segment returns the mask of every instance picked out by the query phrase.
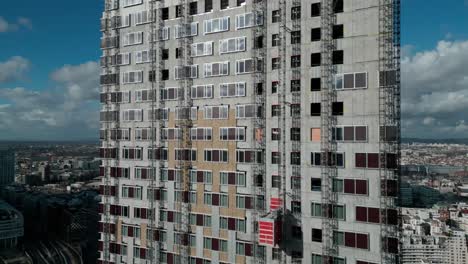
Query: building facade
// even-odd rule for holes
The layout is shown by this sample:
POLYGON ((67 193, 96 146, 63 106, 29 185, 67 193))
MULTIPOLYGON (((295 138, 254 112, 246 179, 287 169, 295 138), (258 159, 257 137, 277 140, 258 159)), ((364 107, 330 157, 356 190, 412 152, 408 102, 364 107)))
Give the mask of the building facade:
POLYGON ((6 148, 4 149, 0 148, 0 185, 7 185, 14 182, 15 180, 15 153, 13 150, 6 148))
POLYGON ((328 0, 161 0, 107 1, 102 19, 101 126, 101 182, 99 263, 346 263, 350 264, 399 263, 399 214, 397 206, 399 154, 399 0, 332 1, 328 0))

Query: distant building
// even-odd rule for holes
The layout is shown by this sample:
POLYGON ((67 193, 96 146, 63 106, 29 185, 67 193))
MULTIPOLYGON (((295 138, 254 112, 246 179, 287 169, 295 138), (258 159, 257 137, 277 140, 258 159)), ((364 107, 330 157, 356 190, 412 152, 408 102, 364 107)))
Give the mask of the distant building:
POLYGON ((23 215, 13 207, 7 203, 0 199, 0 250, 16 248, 19 242, 22 238, 24 234, 24 224, 23 215))
POLYGON ((0 149, 0 186, 2 185, 6 185, 14 182, 15 178, 15 153, 13 150, 9 149, 0 149))

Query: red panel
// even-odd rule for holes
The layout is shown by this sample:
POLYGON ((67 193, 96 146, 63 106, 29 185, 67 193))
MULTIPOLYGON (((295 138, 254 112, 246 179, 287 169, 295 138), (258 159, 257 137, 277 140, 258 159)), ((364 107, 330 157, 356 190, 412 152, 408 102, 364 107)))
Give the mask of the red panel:
POLYGON ((245 246, 245 255, 248 256, 253 256, 253 245, 248 243, 246 243, 245 246))
POLYGON ((365 207, 356 207, 356 221, 367 222, 367 208, 365 207))
POLYGON ((270 208, 271 210, 275 210, 281 207, 282 205, 282 199, 278 198, 271 198, 270 201, 270 208))
POLYGON ((356 180, 356 194, 367 195, 368 193, 367 181, 365 180, 356 180))
POLYGON ((246 197, 245 199, 245 203, 246 209, 253 209, 253 198, 251 197, 246 197))
POLYGON ((141 217, 142 219, 146 219, 147 217, 147 209, 143 208, 141 210, 141 217))
POLYGON ((367 167, 366 160, 366 153, 356 153, 355 156, 355 167, 358 168, 365 168, 367 167))
POLYGON ((99 176, 105 176, 105 167, 102 167, 102 165, 99 169, 99 176))
POLYGON ((129 226, 128 229, 128 235, 129 237, 133 237, 134 233, 134 228, 131 226, 129 226))
POLYGON ((369 247, 368 235, 366 234, 356 234, 356 240, 357 244, 356 247, 362 249, 368 249, 369 247))
POLYGON ((174 212, 170 211, 167 212, 168 218, 168 222, 173 222, 174 220, 174 212))
POLYGON ((196 222, 197 226, 203 226, 203 215, 199 214, 197 215, 196 216, 196 222))
POLYGON ((103 251, 103 241, 98 241, 98 249, 99 251, 103 251))
POLYGON ((380 209, 378 208, 368 208, 368 222, 373 223, 380 223, 380 209))
POLYGON ((345 246, 348 247, 354 247, 352 248, 356 247, 356 235, 355 233, 345 232, 345 246))
POLYGON ((134 189, 135 188, 132 187, 128 188, 128 194, 130 198, 133 198, 134 196, 134 189))
POLYGON ((234 230, 236 229, 236 225, 235 220, 234 218, 228 218, 228 230, 234 230))
POLYGON ((99 213, 103 213, 104 211, 104 205, 102 204, 98 204, 98 211, 99 213))
POLYGON ((140 259, 146 259, 146 249, 142 248, 140 248, 140 259))
POLYGON ((349 179, 345 179, 344 182, 344 191, 345 193, 354 194, 355 192, 355 180, 349 179))
POLYGON ((237 174, 233 173, 228 173, 228 184, 231 185, 235 185, 236 181, 235 176, 237 174))
POLYGON ((219 249, 219 243, 218 239, 212 238, 212 250, 218 251, 219 249))
POLYGON ((367 167, 370 168, 379 168, 379 154, 377 153, 368 153, 367 156, 367 160, 368 162, 367 167))
POLYGON ((174 181, 175 175, 175 170, 168 170, 168 180, 170 181, 174 181))
POLYGON ((219 194, 212 194, 212 205, 215 206, 219 206, 219 194))
POLYGON ((115 167, 111 167, 110 170, 110 176, 112 177, 116 177, 117 175, 117 168, 115 167))
POLYGON ((197 182, 199 183, 203 183, 204 181, 204 175, 203 171, 197 171, 197 182))
POLYGON ((147 173, 148 169, 141 169, 141 178, 143 179, 147 179, 147 173))

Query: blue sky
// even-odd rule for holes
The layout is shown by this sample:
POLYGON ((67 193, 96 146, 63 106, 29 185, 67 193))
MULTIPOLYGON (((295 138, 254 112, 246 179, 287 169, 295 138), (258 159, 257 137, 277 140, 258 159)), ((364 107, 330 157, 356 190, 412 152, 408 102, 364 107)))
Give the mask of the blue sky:
MULTIPOLYGON (((97 88, 86 76, 96 75, 90 79, 97 80, 97 61, 100 55, 99 44, 100 35, 99 26, 103 0, 82 0, 78 2, 58 0, 39 1, 31 0, 17 0, 0 2, 0 66, 13 65, 24 70, 12 78, 3 78, 0 71, 0 139, 44 139, 50 137, 80 139, 97 137, 97 114, 98 104, 96 100, 97 88), (19 97, 28 98, 30 105, 38 104, 45 107, 36 109, 34 115, 26 114, 19 116, 20 111, 27 111, 27 104, 19 102, 19 97), (52 106, 50 114, 46 106, 53 103, 54 97, 60 107, 52 106), (66 105, 59 101, 70 102, 79 100, 79 104, 66 105), (71 120, 77 121, 78 127, 71 127, 71 120), (18 120, 29 122, 20 126, 18 120), (13 119, 10 115, 18 115, 13 119)), ((403 72, 408 69, 408 78, 418 74, 418 65, 429 60, 432 65, 445 66, 457 58, 458 66, 468 65, 468 59, 464 60, 459 56, 468 57, 468 0, 447 0, 443 2, 434 0, 402 0, 402 43, 407 60, 403 65, 403 72)), ((428 111, 423 104, 417 109, 410 108, 417 103, 424 102, 430 104, 432 100, 449 100, 452 96, 462 104, 468 101, 468 95, 461 91, 468 77, 460 72, 456 84, 457 88, 449 88, 446 96, 436 89, 421 91, 411 86, 419 87, 426 84, 420 80, 402 80, 408 83, 408 94, 410 109, 409 115, 404 113, 404 136, 419 137, 468 137, 468 120, 463 119, 466 113, 454 112, 453 107, 445 112, 454 118, 451 123, 438 113, 427 115, 428 111), (418 130, 420 124, 428 127, 418 130), (441 131, 436 127, 445 127, 441 131)), ((403 98, 403 107, 405 110, 405 98, 403 98)))

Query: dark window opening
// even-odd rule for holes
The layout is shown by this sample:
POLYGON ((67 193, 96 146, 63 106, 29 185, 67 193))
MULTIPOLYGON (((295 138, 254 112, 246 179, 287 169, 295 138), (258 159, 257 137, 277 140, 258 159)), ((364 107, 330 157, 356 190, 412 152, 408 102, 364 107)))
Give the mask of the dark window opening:
POLYGON ((196 15, 198 12, 198 2, 191 2, 190 5, 190 15, 196 15))
POLYGON ((181 5, 177 5, 175 9, 176 11, 176 18, 179 18, 183 16, 183 6, 181 5))
POLYGON ((292 141, 300 141, 301 139, 301 135, 300 128, 291 128, 290 131, 291 135, 290 136, 292 141))
POLYGON ((312 241, 315 242, 322 242, 322 230, 320 229, 312 229, 312 241))
POLYGON ((296 68, 301 66, 301 56, 299 55, 294 55, 296 56, 291 56, 291 68, 296 68))
POLYGON ((162 60, 168 60, 169 58, 169 49, 163 49, 162 52, 162 60))
POLYGON ((321 39, 321 28, 313 28, 311 31, 311 41, 313 42, 322 40, 321 39))
POLYGON ((311 103, 311 116, 320 116, 321 114, 321 103, 311 103))
POLYGON ((321 179, 319 178, 312 178, 311 181, 311 191, 321 191, 321 179))
POLYGON ((321 65, 321 53, 312 53, 311 56, 311 67, 316 67, 321 65))
POLYGON ((229 0, 221 0, 220 7, 221 5, 221 10, 227 9, 229 6, 229 0))
POLYGON ((291 10, 291 20, 297 20, 301 18, 301 6, 295 6, 297 7, 292 7, 291 10))
POLYGON ((343 103, 344 102, 333 102, 332 107, 332 114, 335 115, 343 115, 344 110, 343 103))
POLYGON ((340 13, 344 12, 344 5, 343 0, 333 0, 333 7, 334 13, 340 13))
POLYGON ((291 32, 291 44, 300 44, 301 42, 301 31, 295 31, 291 32))
POLYGON ((272 23, 277 23, 281 21, 281 15, 280 10, 275 10, 273 11, 272 12, 272 23))
POLYGON ((321 10, 320 10, 321 8, 320 3, 313 3, 311 6, 311 15, 312 17, 316 17, 320 16, 321 10))
POLYGON ((344 54, 343 50, 337 50, 333 51, 332 57, 332 61, 334 65, 339 64, 343 64, 344 62, 344 54))
POLYGON ((301 80, 291 80, 291 92, 299 92, 301 89, 301 80))
POLYGON ((344 37, 344 27, 341 23, 341 25, 334 25, 333 28, 333 38, 336 39, 340 39, 344 37))
POLYGON ((311 91, 320 91, 321 89, 321 78, 312 78, 311 81, 311 91))
POLYGON ((205 0, 205 12, 209 12, 213 11, 213 4, 212 0, 205 0))
POLYGON ((168 20, 169 18, 169 8, 162 8, 161 10, 161 14, 162 20, 168 20))

